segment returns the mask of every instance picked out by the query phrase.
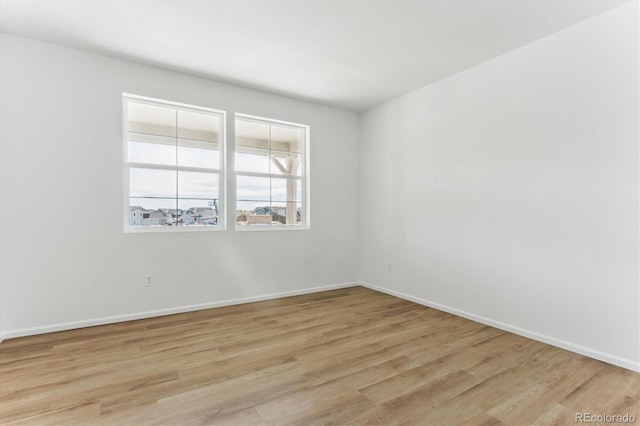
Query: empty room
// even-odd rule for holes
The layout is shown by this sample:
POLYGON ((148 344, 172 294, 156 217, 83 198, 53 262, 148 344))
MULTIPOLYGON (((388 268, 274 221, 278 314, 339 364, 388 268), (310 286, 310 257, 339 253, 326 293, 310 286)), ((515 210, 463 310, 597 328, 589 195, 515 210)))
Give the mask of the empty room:
POLYGON ((640 424, 640 3, 636 0, 307 0, 219 1, 195 0, 0 0, 0 425, 529 425, 640 424))

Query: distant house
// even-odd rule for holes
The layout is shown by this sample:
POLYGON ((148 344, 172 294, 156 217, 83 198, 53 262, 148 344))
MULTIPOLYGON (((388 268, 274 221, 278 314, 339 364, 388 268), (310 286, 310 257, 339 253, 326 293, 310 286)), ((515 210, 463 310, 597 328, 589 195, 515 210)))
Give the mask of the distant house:
POLYGON ((185 225, 191 225, 195 224, 206 225, 216 225, 218 221, 217 214, 214 208, 208 207, 192 207, 183 213, 181 217, 182 221, 185 225))
POLYGON ((137 206, 130 206, 130 213, 129 222, 131 226, 161 226, 173 223, 173 219, 171 215, 160 209, 156 210, 150 210, 137 206))
POLYGON ((236 214, 236 220, 239 225, 257 225, 286 224, 286 208, 277 206, 265 206, 263 207, 257 207, 250 211, 238 211, 236 214))
POLYGON ((171 217, 172 218, 172 222, 178 221, 183 212, 181 209, 168 209, 164 208, 166 209, 160 209, 163 213, 171 217))
POLYGON ((251 214, 256 215, 266 215, 270 214, 271 210, 269 206, 264 206, 266 207, 258 207, 254 209, 251 213, 251 214))
POLYGON ((145 226, 150 226, 165 225, 173 223, 173 219, 171 215, 164 213, 161 209, 154 211, 150 211, 147 213, 143 214, 143 218, 142 225, 145 226))
POLYGON ((130 209, 129 222, 131 226, 142 226, 143 214, 147 212, 148 211, 142 208, 143 207, 135 206, 131 206, 130 209))
POLYGON ((162 209, 152 210, 137 206, 130 206, 129 222, 131 226, 161 226, 172 225, 176 223, 180 225, 218 225, 218 220, 217 211, 215 207, 193 207, 186 210, 178 209, 162 209))

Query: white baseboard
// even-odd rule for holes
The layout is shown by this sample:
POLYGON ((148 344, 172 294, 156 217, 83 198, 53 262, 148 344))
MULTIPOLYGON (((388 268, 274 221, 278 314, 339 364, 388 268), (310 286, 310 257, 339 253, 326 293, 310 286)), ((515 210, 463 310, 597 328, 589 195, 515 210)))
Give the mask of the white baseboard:
POLYGON ((243 298, 225 300, 185 306, 113 316, 77 321, 37 327, 5 331, 0 337, 0 341, 4 339, 34 335, 67 330, 115 323, 180 313, 255 302, 313 293, 350 287, 359 286, 360 282, 350 282, 331 285, 288 291, 243 298))
POLYGON ((410 301, 474 321, 538 341, 573 352, 611 364, 625 368, 633 371, 640 372, 640 362, 620 357, 549 336, 525 329, 477 315, 431 301, 379 286, 364 282, 360 282, 362 286, 410 301))

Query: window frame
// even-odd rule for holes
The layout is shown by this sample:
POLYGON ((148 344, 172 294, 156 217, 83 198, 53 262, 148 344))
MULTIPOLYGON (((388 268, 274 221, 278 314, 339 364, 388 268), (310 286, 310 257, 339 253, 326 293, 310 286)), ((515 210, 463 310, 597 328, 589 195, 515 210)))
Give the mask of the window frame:
MULTIPOLYGON (((206 232, 225 231, 227 227, 227 211, 226 186, 227 182, 226 137, 227 115, 226 111, 137 95, 123 92, 122 96, 123 114, 122 120, 123 126, 122 140, 123 180, 123 233, 184 232, 206 232), (218 117, 220 126, 217 144, 218 144, 219 168, 206 168, 200 167, 161 165, 133 162, 129 162, 129 117, 128 110, 130 101, 188 112, 205 113, 218 117), (131 168, 142 168, 152 170, 161 170, 215 173, 218 177, 218 224, 214 226, 130 226, 130 200, 131 196, 130 179, 130 172, 131 168)), ((180 200, 179 192, 176 192, 176 200, 180 200)), ((178 142, 178 134, 176 133, 176 145, 178 142)))
MULTIPOLYGON (((233 173, 235 188, 234 216, 235 230, 240 232, 257 231, 302 231, 311 229, 310 198, 310 125, 303 124, 280 120, 259 116, 235 112, 233 118, 233 125, 234 131, 232 156, 234 168, 229 172, 233 173), (237 119, 239 119, 263 125, 272 125, 304 131, 304 140, 302 144, 302 148, 301 175, 288 177, 282 174, 244 171, 238 171, 235 164, 235 157, 237 145, 237 119), (265 226, 253 226, 239 225, 237 221, 238 207, 238 199, 237 186, 238 176, 256 177, 282 179, 293 179, 301 181, 301 197, 302 219, 300 224, 290 225, 285 224, 265 226)), ((270 158, 272 149, 269 147, 267 150, 270 158)), ((270 199, 269 203, 274 202, 270 199)))

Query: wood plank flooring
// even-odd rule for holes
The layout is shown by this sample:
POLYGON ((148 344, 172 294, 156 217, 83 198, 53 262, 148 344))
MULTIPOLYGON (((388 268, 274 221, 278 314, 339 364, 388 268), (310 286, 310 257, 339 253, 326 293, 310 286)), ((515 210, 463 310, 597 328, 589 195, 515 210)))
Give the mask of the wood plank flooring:
POLYGON ((127 425, 131 424, 316 425, 437 425, 460 424, 483 425, 575 424, 575 413, 619 415, 632 414, 640 425, 640 374, 361 287, 321 293, 9 340, 0 344, 0 424, 127 425))

